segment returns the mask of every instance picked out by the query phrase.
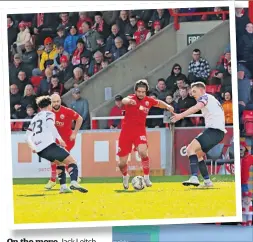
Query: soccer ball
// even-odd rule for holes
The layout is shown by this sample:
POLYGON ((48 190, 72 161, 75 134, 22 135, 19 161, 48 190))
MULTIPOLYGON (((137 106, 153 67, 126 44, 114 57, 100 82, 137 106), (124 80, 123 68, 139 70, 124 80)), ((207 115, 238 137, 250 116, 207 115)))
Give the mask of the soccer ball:
POLYGON ((135 190, 143 190, 145 188, 145 184, 144 179, 142 176, 135 176, 132 180, 132 185, 135 190))

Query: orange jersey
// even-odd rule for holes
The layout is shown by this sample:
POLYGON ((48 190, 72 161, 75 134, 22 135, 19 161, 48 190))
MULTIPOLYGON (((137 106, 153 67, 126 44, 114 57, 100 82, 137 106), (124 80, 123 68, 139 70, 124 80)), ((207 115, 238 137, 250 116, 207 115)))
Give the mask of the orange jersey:
POLYGON ((54 110, 51 111, 55 114, 55 124, 57 129, 59 133, 63 139, 64 140, 69 137, 72 133, 72 123, 78 119, 79 115, 78 113, 71 109, 63 106, 61 106, 59 110, 56 111, 54 110))

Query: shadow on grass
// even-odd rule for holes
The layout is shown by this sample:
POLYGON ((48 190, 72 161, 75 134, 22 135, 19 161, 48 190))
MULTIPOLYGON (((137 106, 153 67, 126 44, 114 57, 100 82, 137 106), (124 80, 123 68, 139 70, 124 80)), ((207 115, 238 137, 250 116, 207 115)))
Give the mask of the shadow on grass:
POLYGON ((24 195, 20 194, 22 195, 18 195, 18 197, 45 197, 49 195, 56 195, 54 194, 32 194, 24 195))
POLYGON ((141 191, 133 190, 113 190, 117 193, 134 193, 139 192, 141 191))

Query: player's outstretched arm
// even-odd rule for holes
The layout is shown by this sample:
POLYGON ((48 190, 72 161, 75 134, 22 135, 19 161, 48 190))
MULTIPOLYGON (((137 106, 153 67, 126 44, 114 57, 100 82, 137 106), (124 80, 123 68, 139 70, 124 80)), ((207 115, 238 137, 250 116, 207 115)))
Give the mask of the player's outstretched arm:
POLYGON ((83 118, 79 115, 76 121, 75 128, 74 127, 74 132, 77 134, 81 127, 83 122, 83 118))
POLYGON ((161 109, 165 109, 173 113, 174 112, 174 108, 168 104, 163 101, 159 100, 159 103, 155 106, 161 108, 161 109))
POLYGON ((125 105, 136 105, 136 104, 135 100, 131 99, 128 95, 128 97, 123 98, 122 102, 124 106, 125 105))
POLYGON ((176 122, 190 115, 197 113, 199 111, 205 106, 204 103, 200 102, 197 103, 197 104, 190 108, 186 110, 186 111, 179 114, 173 114, 175 115, 171 117, 171 121, 175 123, 176 122))

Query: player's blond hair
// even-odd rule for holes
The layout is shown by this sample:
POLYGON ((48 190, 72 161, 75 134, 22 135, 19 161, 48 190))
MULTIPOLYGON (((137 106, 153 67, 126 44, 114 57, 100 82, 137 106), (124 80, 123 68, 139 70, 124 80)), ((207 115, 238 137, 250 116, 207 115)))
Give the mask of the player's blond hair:
POLYGON ((206 86, 204 82, 195 82, 191 84, 191 88, 195 87, 195 86, 199 88, 203 88, 206 89, 206 86))

